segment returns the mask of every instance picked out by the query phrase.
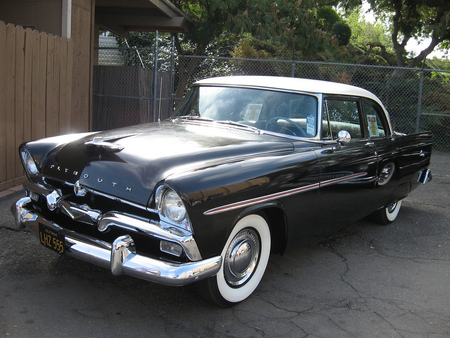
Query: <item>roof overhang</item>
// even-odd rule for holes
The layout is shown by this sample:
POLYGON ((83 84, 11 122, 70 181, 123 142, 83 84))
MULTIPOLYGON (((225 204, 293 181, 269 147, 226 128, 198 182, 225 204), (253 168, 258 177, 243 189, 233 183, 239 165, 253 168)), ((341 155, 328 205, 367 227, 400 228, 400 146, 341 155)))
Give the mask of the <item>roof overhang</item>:
POLYGON ((122 36, 127 37, 129 31, 157 31, 166 32, 186 32, 189 24, 189 20, 177 7, 167 0, 96 0, 95 4, 95 22, 102 28, 122 36))

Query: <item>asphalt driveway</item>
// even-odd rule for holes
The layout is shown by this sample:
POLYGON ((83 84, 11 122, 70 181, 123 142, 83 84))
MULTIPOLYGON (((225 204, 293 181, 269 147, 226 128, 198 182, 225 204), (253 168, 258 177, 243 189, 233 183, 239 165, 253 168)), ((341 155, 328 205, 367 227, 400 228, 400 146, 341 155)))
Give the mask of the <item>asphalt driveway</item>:
POLYGON ((397 222, 387 226, 378 226, 368 219, 355 223, 322 241, 290 252, 282 256, 272 256, 266 273, 259 287, 248 300, 230 309, 219 309, 204 302, 194 293, 192 287, 173 288, 154 284, 124 276, 115 278, 109 271, 64 256, 60 256, 41 246, 35 236, 27 232, 14 230, 12 216, 9 210, 11 204, 21 196, 21 192, 14 192, 0 198, 0 336, 21 337, 79 337, 83 336, 110 337, 130 336, 179 337, 432 337, 450 337, 450 153, 434 153, 432 159, 433 181, 415 191, 405 200, 397 222))

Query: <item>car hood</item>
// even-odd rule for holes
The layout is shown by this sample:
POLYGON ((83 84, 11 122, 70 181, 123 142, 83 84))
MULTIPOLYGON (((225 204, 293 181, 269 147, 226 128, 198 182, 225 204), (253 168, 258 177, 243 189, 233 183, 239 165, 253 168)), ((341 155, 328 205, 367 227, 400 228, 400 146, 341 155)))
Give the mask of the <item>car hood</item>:
MULTIPOLYGON (((241 161, 247 158, 276 152, 293 150, 294 146, 289 140, 249 131, 223 127, 212 122, 201 123, 185 122, 164 122, 137 126, 96 133, 83 134, 78 138, 73 136, 71 141, 58 143, 58 137, 48 142, 47 147, 52 146, 42 158, 40 162, 41 170, 44 176, 71 183, 80 182, 81 186, 141 205, 146 205, 156 185, 174 174, 195 170, 228 162, 241 161)), ((45 148, 45 139, 37 142, 36 148, 45 148)), ((33 142, 26 145, 34 157, 38 149, 33 154, 33 142)))

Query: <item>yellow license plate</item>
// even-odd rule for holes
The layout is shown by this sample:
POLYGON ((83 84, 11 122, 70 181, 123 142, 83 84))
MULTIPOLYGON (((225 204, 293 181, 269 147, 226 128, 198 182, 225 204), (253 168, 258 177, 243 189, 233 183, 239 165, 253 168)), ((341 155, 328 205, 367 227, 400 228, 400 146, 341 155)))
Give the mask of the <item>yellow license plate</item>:
POLYGON ((62 254, 65 250, 65 240, 64 235, 54 230, 43 224, 39 224, 39 238, 42 245, 52 250, 62 254))

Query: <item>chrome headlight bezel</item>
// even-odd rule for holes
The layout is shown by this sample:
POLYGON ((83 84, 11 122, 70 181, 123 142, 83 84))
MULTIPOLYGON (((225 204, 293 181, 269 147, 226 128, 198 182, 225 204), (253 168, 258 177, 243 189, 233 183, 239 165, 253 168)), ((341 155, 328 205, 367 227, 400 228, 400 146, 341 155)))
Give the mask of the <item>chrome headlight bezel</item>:
POLYGON ((166 223, 170 224, 188 231, 192 233, 192 228, 185 205, 183 200, 177 192, 171 188, 167 186, 161 186, 156 190, 155 203, 156 209, 159 215, 160 219, 166 223))
POLYGON ((38 164, 29 151, 25 148, 21 148, 20 151, 20 155, 22 162, 23 166, 30 181, 35 182, 39 181, 41 179, 41 175, 38 164))

